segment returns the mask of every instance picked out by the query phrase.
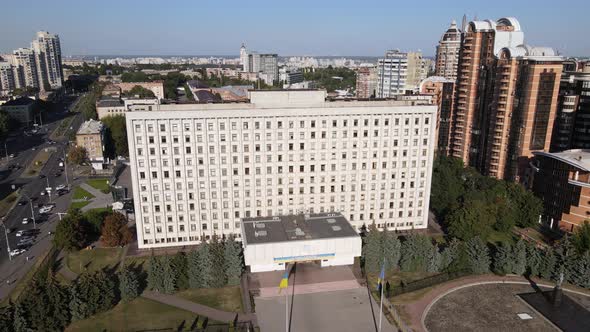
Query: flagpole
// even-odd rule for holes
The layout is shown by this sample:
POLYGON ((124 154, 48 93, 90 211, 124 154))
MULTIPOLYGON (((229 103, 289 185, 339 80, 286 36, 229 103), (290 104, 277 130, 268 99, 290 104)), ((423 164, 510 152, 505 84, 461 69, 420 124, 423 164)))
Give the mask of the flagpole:
MULTIPOLYGON (((381 280, 381 284, 380 309, 379 323, 379 327, 378 331, 381 332, 382 330, 382 316, 383 308, 382 310, 383 300, 383 294, 384 284, 384 280, 381 280)), ((384 258, 383 265, 383 270, 385 267, 385 260, 384 258)))
POLYGON ((285 291, 286 308, 285 323, 285 331, 288 332, 289 330, 288 307, 288 291, 285 291))

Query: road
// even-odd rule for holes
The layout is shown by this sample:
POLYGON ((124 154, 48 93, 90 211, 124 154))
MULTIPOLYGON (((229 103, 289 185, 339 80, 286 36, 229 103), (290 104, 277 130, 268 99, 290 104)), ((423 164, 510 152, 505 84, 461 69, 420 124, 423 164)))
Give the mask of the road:
MULTIPOLYGON (((69 130, 75 131, 83 121, 82 114, 71 115, 67 110, 76 98, 67 98, 56 108, 63 111, 48 114, 44 124, 37 134, 30 136, 25 136, 21 133, 13 133, 7 140, 8 154, 15 154, 14 158, 4 158, 0 163, 0 197, 4 197, 14 190, 13 185, 19 190, 20 200, 26 204, 17 204, 4 219, 5 226, 12 231, 7 235, 11 250, 15 248, 19 238, 15 236, 18 230, 32 229, 35 225, 32 221, 31 206, 28 197, 32 198, 32 204, 41 206, 51 200, 56 205, 49 215, 40 216, 37 206, 33 208, 34 217, 37 222, 36 226, 40 229, 40 233, 32 247, 21 255, 9 259, 6 237, 1 233, 5 230, 0 228, 0 298, 4 298, 12 288, 5 280, 10 280, 13 286, 16 281, 24 276, 33 263, 35 258, 39 256, 49 249, 51 240, 48 232, 54 230, 58 217, 57 212, 64 212, 68 209, 71 197, 71 192, 58 198, 53 190, 51 197, 47 195, 41 196, 41 192, 48 186, 54 188, 58 185, 66 183, 66 176, 64 171, 60 177, 55 176, 57 171, 65 168, 59 166, 68 144, 67 133, 53 144, 47 143, 50 135, 64 117, 71 116, 75 117, 69 130), (45 178, 33 177, 20 177, 28 164, 32 162, 37 153, 43 149, 52 152, 47 162, 41 171, 45 178), (22 165, 20 169, 12 170, 7 167, 16 164, 22 165), (28 218, 31 222, 22 225, 23 218, 28 218)), ((70 184, 75 185, 79 180, 72 180, 71 168, 68 172, 70 184)))

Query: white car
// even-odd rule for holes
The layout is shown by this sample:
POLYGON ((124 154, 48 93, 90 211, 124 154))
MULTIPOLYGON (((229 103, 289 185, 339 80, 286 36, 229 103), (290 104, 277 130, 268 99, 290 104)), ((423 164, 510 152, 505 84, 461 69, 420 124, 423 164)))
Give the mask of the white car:
POLYGON ((63 185, 59 185, 54 189, 57 191, 61 190, 66 188, 66 186, 62 184, 63 185))
POLYGON ((41 196, 45 196, 46 192, 44 191, 43 190, 40 194, 41 196))
POLYGON ((44 214, 50 212, 51 208, 49 207, 43 206, 45 207, 40 208, 39 211, 40 214, 44 214))
POLYGON ((15 249, 10 252, 11 257, 12 256, 16 256, 21 254, 25 252, 27 250, 21 249, 15 249))
POLYGON ((18 231, 17 231, 15 235, 17 236, 15 237, 20 237, 24 235, 25 231, 24 230, 20 230, 18 231))
POLYGON ((23 218, 22 223, 23 224, 28 224, 29 223, 29 219, 27 218, 23 218))

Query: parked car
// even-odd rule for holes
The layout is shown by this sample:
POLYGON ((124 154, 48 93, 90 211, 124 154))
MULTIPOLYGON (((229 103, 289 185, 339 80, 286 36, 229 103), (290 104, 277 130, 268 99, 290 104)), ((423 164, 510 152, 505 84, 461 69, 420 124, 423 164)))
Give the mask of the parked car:
POLYGON ((43 174, 39 174, 38 178, 41 179, 45 178, 45 175, 43 174))
POLYGON ((45 196, 46 192, 44 191, 43 190, 40 194, 41 196, 45 196))
POLYGON ((29 223, 29 219, 27 218, 23 218, 22 223, 23 224, 28 224, 29 223))
POLYGON ((23 249, 15 249, 10 252, 10 256, 16 256, 21 254, 25 252, 27 250, 23 249))
POLYGON ((25 233, 25 231, 24 230, 20 230, 18 231, 17 231, 15 235, 18 237, 20 237, 24 235, 25 233))
POLYGON ((66 188, 66 186, 62 184, 55 187, 55 189, 56 191, 61 190, 66 188))
POLYGON ((27 201, 23 200, 22 200, 20 201, 19 201, 18 205, 21 206, 25 205, 26 203, 27 205, 27 201))

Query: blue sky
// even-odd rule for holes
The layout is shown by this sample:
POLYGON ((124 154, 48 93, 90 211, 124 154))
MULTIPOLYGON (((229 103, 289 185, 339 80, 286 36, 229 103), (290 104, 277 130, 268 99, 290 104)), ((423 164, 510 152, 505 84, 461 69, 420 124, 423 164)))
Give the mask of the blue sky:
POLYGON ((472 20, 475 14, 480 19, 496 19, 503 16, 514 16, 518 18, 525 33, 526 42, 533 45, 556 47, 564 55, 590 55, 590 42, 587 37, 590 27, 587 15, 590 10, 590 1, 571 0, 565 5, 560 1, 482 1, 428 0, 406 1, 382 0, 346 1, 298 0, 292 1, 220 0, 216 1, 200 0, 187 1, 181 0, 154 1, 150 0, 77 0, 40 1, 26 0, 2 0, 0 26, 0 52, 7 52, 15 48, 27 46, 37 30, 47 30, 60 35, 63 53, 67 55, 85 55, 108 54, 133 55, 151 54, 168 55, 201 55, 206 54, 237 55, 241 43, 245 42, 249 49, 268 52, 276 52, 282 55, 382 55, 386 49, 397 48, 408 51, 420 49, 427 55, 433 55, 436 43, 453 18, 459 23, 464 13, 472 20))

